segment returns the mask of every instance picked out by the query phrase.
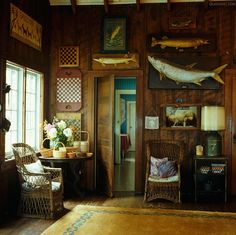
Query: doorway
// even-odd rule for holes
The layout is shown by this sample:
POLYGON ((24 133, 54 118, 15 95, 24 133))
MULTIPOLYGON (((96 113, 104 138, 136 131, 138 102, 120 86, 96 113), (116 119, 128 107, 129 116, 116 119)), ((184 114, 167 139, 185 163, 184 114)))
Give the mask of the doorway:
POLYGON ((123 78, 116 77, 115 80, 115 114, 115 130, 114 128, 115 143, 114 147, 115 149, 114 172, 114 191, 117 192, 123 191, 122 192, 128 191, 135 192, 135 150, 136 110, 136 78, 122 77, 123 78))
POLYGON ((136 83, 136 88, 137 92, 136 97, 136 103, 135 144, 135 149, 134 153, 135 157, 134 168, 135 179, 133 180, 135 193, 141 193, 143 190, 143 146, 142 139, 143 125, 142 121, 143 113, 143 71, 135 70, 130 71, 98 71, 89 73, 88 88, 92 95, 88 97, 88 103, 94 103, 94 106, 88 106, 88 126, 88 130, 92 137, 91 140, 91 149, 94 150, 94 186, 97 191, 111 196, 115 190, 114 183, 115 149, 116 141, 114 132, 115 126, 115 116, 113 116, 115 104, 115 96, 114 87, 111 86, 117 78, 134 78, 136 83), (112 137, 108 131, 109 127, 113 127, 112 137), (112 104, 112 100, 114 100, 113 106, 109 106, 112 104), (99 86, 100 80, 103 81, 99 86), (107 127, 105 125, 109 123, 107 127), (112 79, 112 74, 114 75, 112 79), (109 93, 108 91, 113 91, 109 93))

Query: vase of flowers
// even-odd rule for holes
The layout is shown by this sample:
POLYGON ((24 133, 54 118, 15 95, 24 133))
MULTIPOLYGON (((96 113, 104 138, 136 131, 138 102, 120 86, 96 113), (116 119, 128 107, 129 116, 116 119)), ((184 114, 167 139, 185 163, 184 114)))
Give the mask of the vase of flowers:
POLYGON ((53 148, 58 142, 62 142, 65 146, 72 146, 73 144, 73 127, 69 126, 68 127, 66 123, 64 120, 60 120, 55 117, 54 116, 52 123, 49 123, 46 119, 44 122, 44 132, 46 136, 46 137, 50 139, 50 148, 53 148))

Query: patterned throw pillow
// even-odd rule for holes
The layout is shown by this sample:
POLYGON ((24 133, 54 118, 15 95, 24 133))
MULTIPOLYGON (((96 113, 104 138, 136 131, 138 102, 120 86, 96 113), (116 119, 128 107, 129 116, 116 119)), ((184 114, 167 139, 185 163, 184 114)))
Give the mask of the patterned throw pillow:
POLYGON ((176 161, 165 161, 167 162, 163 162, 159 165, 158 169, 158 173, 161 178, 167 178, 173 176, 175 176, 177 174, 177 170, 176 161))
POLYGON ((168 160, 167 156, 166 158, 161 158, 163 159, 156 158, 152 156, 151 155, 150 161, 151 159, 150 170, 150 175, 152 176, 156 176, 160 175, 158 173, 158 168, 162 162, 167 162, 168 160))

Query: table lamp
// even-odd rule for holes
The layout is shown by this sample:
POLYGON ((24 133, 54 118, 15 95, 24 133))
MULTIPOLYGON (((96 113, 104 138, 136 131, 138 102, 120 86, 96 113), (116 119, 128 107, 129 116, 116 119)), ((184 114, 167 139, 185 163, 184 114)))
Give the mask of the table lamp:
POLYGON ((201 130, 206 131, 204 147, 205 149, 205 155, 208 156, 218 156, 222 154, 222 136, 217 132, 225 129, 225 111, 224 107, 220 106, 203 106, 201 109, 201 130))

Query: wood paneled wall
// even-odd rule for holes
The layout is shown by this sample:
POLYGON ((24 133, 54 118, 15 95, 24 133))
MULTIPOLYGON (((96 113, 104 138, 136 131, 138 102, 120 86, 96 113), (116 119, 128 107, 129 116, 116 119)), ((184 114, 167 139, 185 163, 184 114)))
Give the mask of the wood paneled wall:
MULTIPOLYGON (((1 0, 0 3, 0 72, 0 103, 1 105, 5 103, 5 98, 2 94, 2 90, 5 85, 6 63, 7 60, 18 64, 22 66, 36 70, 44 74, 45 84, 48 88, 49 59, 50 37, 50 8, 48 0, 33 0, 35 1, 27 0, 1 0), (39 51, 15 39, 10 36, 10 3, 12 3, 42 25, 43 31, 42 46, 42 50, 39 51)), ((16 186, 17 182, 17 175, 14 161, 8 161, 3 164, 5 156, 5 133, 0 129, 0 186, 2 198, 2 205, 0 208, 0 215, 3 209, 9 213, 16 213, 17 196, 19 193, 16 186)), ((0 124, 3 117, 5 117, 4 111, 0 111, 0 124)), ((45 88, 45 97, 48 98, 48 90, 45 88)), ((45 105, 45 116, 48 109, 47 105, 45 105)))
MULTIPOLYGON (((87 117, 90 105, 87 101, 88 93, 88 77, 87 72, 91 70, 91 59, 93 54, 101 53, 101 46, 102 20, 104 16, 126 16, 128 21, 128 48, 130 52, 140 53, 140 69, 144 71, 143 81, 144 87, 143 86, 144 99, 141 101, 144 108, 143 119, 153 108, 160 118, 160 124, 163 125, 162 114, 162 105, 176 103, 176 99, 182 98, 185 103, 198 104, 214 104, 225 105, 225 91, 224 87, 218 90, 152 90, 148 89, 148 66, 147 57, 148 53, 146 42, 148 34, 165 32, 174 33, 189 33, 196 35, 199 33, 214 33, 216 38, 217 46, 215 51, 208 53, 191 53, 187 56, 206 56, 219 58, 220 64, 227 63, 229 68, 234 68, 233 59, 235 57, 236 47, 235 32, 234 28, 236 24, 235 9, 228 7, 210 7, 200 3, 184 3, 180 4, 172 4, 170 10, 167 9, 167 4, 149 4, 141 5, 140 11, 137 10, 135 5, 115 5, 109 6, 109 11, 106 15, 103 6, 77 6, 77 13, 73 16, 71 7, 52 7, 51 55, 50 59, 51 63, 51 95, 50 104, 51 118, 56 113, 55 104, 55 74, 58 68, 58 47, 69 45, 80 46, 80 68, 83 74, 83 90, 82 129, 91 129, 92 124, 87 122, 87 117), (196 17, 196 28, 185 30, 169 30, 168 23, 169 16, 190 16, 192 15, 196 17)), ((186 154, 184 171, 187 180, 192 173, 191 161, 195 150, 195 145, 201 143, 202 132, 198 130, 192 131, 181 130, 177 131, 164 130, 162 128, 154 132, 147 130, 143 131, 142 141, 141 145, 144 153, 144 142, 149 139, 172 139, 185 141, 186 147, 186 154)), ((188 193, 191 182, 186 180, 185 189, 186 193, 188 193)), ((170 55, 179 56, 187 54, 177 52, 170 55)), ((145 156, 141 156, 141 164, 145 165, 145 156)), ((140 172, 140 180, 143 181, 144 172, 140 172)))
MULTIPOLYGON (((0 3, 0 61, 0 87, 2 93, 2 88, 5 83, 5 65, 7 60, 38 71, 44 74, 45 84, 47 84, 49 69, 49 59, 50 37, 50 28, 48 27, 50 20, 50 9, 49 2, 46 0, 25 1, 17 0, 2 0, 0 3), (23 11, 35 20, 42 25, 43 30, 42 37, 42 50, 40 51, 33 48, 21 42, 10 36, 10 3, 12 3, 23 11)), ((4 158, 4 134, 1 130, 0 135, 1 140, 0 149, 0 158, 4 158)), ((1 96, 0 104, 5 103, 4 97, 1 96)), ((47 90, 45 88, 45 96, 48 96, 47 90)), ((5 112, 0 112, 3 117, 5 112)))

